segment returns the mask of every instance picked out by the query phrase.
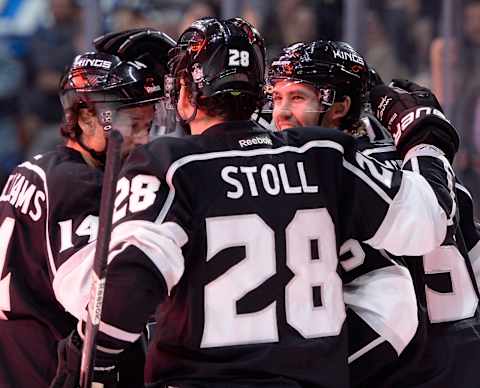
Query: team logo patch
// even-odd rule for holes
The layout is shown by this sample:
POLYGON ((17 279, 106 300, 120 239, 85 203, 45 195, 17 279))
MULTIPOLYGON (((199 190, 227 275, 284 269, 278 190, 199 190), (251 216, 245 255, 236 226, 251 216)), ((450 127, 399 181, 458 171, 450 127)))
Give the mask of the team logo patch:
POLYGON ((198 63, 194 63, 192 67, 192 76, 195 83, 199 83, 203 81, 204 79, 204 75, 203 70, 200 64, 198 63))
POLYGON ((243 148, 248 146, 257 145, 269 145, 271 146, 273 144, 271 139, 268 136, 264 135, 262 136, 257 136, 247 139, 242 139, 238 141, 241 148, 242 147, 243 148))

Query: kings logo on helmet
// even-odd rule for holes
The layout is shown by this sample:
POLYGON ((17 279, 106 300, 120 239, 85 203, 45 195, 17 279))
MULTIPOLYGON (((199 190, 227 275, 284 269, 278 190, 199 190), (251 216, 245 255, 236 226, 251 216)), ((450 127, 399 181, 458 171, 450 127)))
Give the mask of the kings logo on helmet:
POLYGON ((98 59, 84 58, 80 57, 74 62, 73 66, 76 67, 97 67, 105 69, 110 69, 112 64, 112 62, 110 61, 98 59))
POLYGON ((344 60, 349 60, 353 62, 357 63, 363 66, 364 65, 364 61, 362 57, 351 52, 348 52, 340 50, 334 50, 333 52, 334 58, 340 58, 344 60))

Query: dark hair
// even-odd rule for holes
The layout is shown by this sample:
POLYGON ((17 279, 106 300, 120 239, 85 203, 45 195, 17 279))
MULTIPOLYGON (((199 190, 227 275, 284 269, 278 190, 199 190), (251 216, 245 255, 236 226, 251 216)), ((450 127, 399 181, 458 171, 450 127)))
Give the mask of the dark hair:
POLYGON ((72 108, 65 110, 62 122, 60 126, 60 130, 61 136, 67 139, 78 139, 82 133, 82 130, 78 123, 79 114, 82 109, 88 110, 92 115, 96 115, 96 111, 94 105, 86 105, 82 104, 82 105, 72 108))
POLYGON ((250 95, 244 94, 236 96, 229 94, 223 94, 218 96, 198 98, 197 103, 200 109, 210 116, 219 116, 223 118, 227 121, 248 120, 257 108, 257 104, 254 98, 250 95))

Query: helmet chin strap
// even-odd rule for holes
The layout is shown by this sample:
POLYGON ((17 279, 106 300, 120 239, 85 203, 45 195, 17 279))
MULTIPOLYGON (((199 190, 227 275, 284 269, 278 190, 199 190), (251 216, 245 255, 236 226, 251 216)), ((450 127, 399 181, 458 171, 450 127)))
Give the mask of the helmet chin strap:
MULTIPOLYGON (((101 164, 102 166, 105 164, 106 160, 106 151, 97 151, 90 147, 84 144, 80 137, 77 137, 76 141, 81 147, 91 155, 91 157, 101 164)), ((106 141, 108 142, 108 137, 106 137, 106 141)))
POLYGON ((106 151, 108 143, 108 138, 107 134, 111 127, 110 123, 103 123, 103 130, 105 137, 106 141, 105 145, 105 149, 101 151, 98 151, 90 147, 85 144, 81 137, 81 132, 75 135, 75 139, 80 146, 86 151, 90 154, 90 156, 102 166, 105 165, 106 159, 106 151), (108 129, 104 128, 108 126, 108 129))
POLYGON ((318 120, 318 126, 322 126, 322 122, 325 115, 326 111, 322 111, 324 112, 320 112, 318 120))
POLYGON ((97 117, 101 124, 103 128, 103 132, 105 139, 105 148, 101 151, 97 151, 92 148, 87 146, 81 139, 81 136, 77 136, 77 140, 81 147, 85 149, 91 156, 94 159, 102 166, 104 166, 106 162, 106 152, 108 145, 109 136, 107 135, 112 128, 113 118, 115 110, 111 108, 97 113, 97 117))

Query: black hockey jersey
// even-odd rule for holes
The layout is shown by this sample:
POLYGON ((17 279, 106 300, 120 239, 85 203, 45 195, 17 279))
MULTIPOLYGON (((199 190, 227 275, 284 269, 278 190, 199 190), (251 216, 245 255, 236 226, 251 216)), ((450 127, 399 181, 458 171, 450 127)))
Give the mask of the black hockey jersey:
MULTIPOLYGON (((475 266, 475 260, 479 255, 476 248, 479 239, 473 218, 472 201, 467 189, 454 180, 453 172, 446 175, 452 177, 446 182, 452 197, 456 199, 452 214, 456 213, 454 218, 459 220, 458 227, 455 221, 450 227, 448 236, 442 245, 423 257, 406 257, 402 259, 409 269, 414 279, 419 310, 419 330, 414 339, 399 359, 365 383, 356 386, 368 387, 372 386, 389 387, 424 384, 425 387, 441 387, 453 384, 459 387, 470 387, 475 378, 470 359, 477 358, 480 353, 480 342, 475 334, 478 330, 478 299, 471 264, 475 266), (464 246, 469 250, 471 262, 467 258, 467 254, 464 246)), ((398 157, 384 144, 369 140, 362 147, 364 153, 392 166, 398 163, 398 157)), ((431 173, 422 170, 416 158, 412 158, 403 168, 426 174, 431 173)), ((385 355, 378 359, 378 354, 372 353, 365 359, 375 365, 385 365, 385 355)), ((451 170, 446 164, 445 171, 451 170)))
MULTIPOLYGON (((480 254, 480 248, 478 248, 480 237, 477 225, 473 218, 473 203, 471 195, 466 188, 457 181, 450 166, 446 164, 445 169, 448 179, 445 183, 448 185, 451 195, 455 200, 452 210, 449 236, 440 247, 421 258, 418 258, 419 264, 411 263, 417 259, 415 258, 405 260, 410 266, 414 275, 418 277, 419 289, 417 294, 424 295, 422 304, 428 311, 429 320, 433 323, 449 322, 472 317, 477 310, 478 300, 474 274, 476 265, 476 260, 480 254), (470 260, 466 257, 470 255, 470 260)), ((371 156, 383 164, 398 168, 400 160, 393 144, 390 146, 370 140, 360 141, 360 147, 365 155, 371 156)), ((423 169, 428 169, 428 165, 422 168, 418 163, 418 158, 414 157, 404 164, 404 169, 413 170, 422 174, 431 174, 423 169)))
MULTIPOLYGON (((8 388, 48 387, 56 369, 57 353, 56 347, 57 341, 68 334, 75 326, 75 320, 57 300, 54 279, 59 268, 75 249, 96 239, 98 219, 98 210, 102 173, 88 166, 77 151, 66 147, 60 147, 55 151, 46 153, 20 165, 12 172, 0 196, 0 387, 8 388)), ((68 299, 69 289, 62 291, 68 299)))
MULTIPOLYGON (((342 277, 344 282, 344 298, 347 308, 347 325, 349 336, 349 363, 352 387, 360 387, 369 386, 372 380, 385 366, 395 362, 414 336, 422 335, 425 323, 425 316, 418 316, 416 296, 412 279, 403 259, 392 255, 384 250, 377 250, 365 243, 355 240, 348 240, 340 249, 340 262, 345 273, 342 277)), ((401 161, 392 140, 387 138, 378 128, 376 132, 370 129, 367 136, 359 136, 357 147, 363 154, 374 158, 387 169, 399 169, 401 161)))
POLYGON ((456 194, 460 215, 459 224, 463 234, 465 246, 468 252, 472 267, 475 279, 477 283, 477 288, 480 284, 480 225, 474 218, 473 199, 468 189, 459 182, 456 182, 456 194))
MULTIPOLYGON (((128 160, 118 181, 107 282, 99 340, 102 349, 115 352, 134 340, 158 303, 156 333, 150 346, 146 369, 147 383, 165 383, 176 386, 194 381, 197 386, 256 385, 348 388, 347 343, 341 273, 338 260, 339 248, 350 239, 364 241, 377 248, 385 248, 395 253, 422 254, 443 242, 452 203, 443 182, 431 182, 433 189, 417 174, 390 170, 356 151, 354 139, 336 131, 320 132, 314 128, 292 129, 275 135, 248 121, 215 125, 200 136, 181 138, 162 138, 134 151, 128 160), (410 229, 413 237, 400 231, 410 229)), ((428 154, 423 162, 434 165, 444 162, 442 158, 426 147, 416 151, 428 154)), ((68 260, 93 260, 93 250, 91 245, 68 260)), ((79 296, 75 309, 86 307, 79 296)))

